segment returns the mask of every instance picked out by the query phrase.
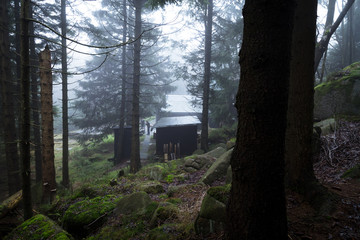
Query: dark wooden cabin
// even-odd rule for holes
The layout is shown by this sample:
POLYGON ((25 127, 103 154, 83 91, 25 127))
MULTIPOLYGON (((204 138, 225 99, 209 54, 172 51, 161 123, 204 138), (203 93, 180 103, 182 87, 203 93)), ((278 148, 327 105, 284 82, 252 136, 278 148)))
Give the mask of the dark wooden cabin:
POLYGON ((166 117, 160 118, 154 126, 156 129, 156 154, 161 155, 168 154, 169 159, 182 156, 191 155, 197 148, 197 127, 200 123, 199 119, 194 116, 181 116, 177 117, 166 117))

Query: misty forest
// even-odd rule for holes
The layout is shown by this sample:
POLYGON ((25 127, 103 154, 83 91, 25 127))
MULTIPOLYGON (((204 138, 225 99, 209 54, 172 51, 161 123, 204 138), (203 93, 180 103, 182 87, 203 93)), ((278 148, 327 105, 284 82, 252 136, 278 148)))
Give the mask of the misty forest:
POLYGON ((0 239, 13 240, 61 239, 114 240, 140 239, 153 240, 215 239, 284 240, 360 239, 360 0, 76 0, 0 0, 0 239))

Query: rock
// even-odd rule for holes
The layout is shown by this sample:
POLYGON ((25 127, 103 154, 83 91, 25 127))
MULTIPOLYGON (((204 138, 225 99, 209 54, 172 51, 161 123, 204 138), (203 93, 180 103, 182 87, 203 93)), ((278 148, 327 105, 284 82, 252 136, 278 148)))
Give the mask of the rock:
POLYGON ((142 192, 136 192, 132 194, 126 196, 119 200, 117 204, 117 207, 115 211, 118 215, 123 214, 127 215, 128 214, 137 213, 141 214, 141 213, 145 212, 146 209, 151 203, 152 202, 149 196, 146 192, 140 191, 142 192))
POLYGON ((227 170, 226 177, 226 184, 231 184, 232 182, 232 170, 231 165, 230 165, 227 170))
POLYGON ((140 190, 145 192, 149 194, 157 194, 165 192, 164 187, 158 182, 146 182, 139 186, 139 188, 140 190))
POLYGON ((99 196, 95 198, 82 200, 72 205, 66 210, 62 220, 64 228, 75 236, 79 237, 83 237, 87 235, 89 231, 88 230, 89 226, 93 228, 102 225, 102 224, 106 218, 108 213, 112 211, 116 206, 116 201, 118 201, 114 195, 108 195, 106 196, 99 196))
POLYGON ((186 158, 185 161, 184 166, 186 171, 188 172, 192 172, 200 170, 206 167, 208 167, 217 159, 207 154, 203 154, 205 155, 198 155, 191 157, 186 158))
POLYGON ((230 184, 225 186, 217 187, 210 188, 207 193, 203 200, 199 214, 195 222, 195 229, 198 234, 205 235, 216 232, 223 232, 226 220, 226 204, 228 200, 230 189, 230 184))
POLYGON ((210 185, 215 181, 225 176, 226 176, 227 170, 230 165, 230 160, 232 152, 232 148, 231 150, 229 150, 225 153, 219 158, 214 162, 201 179, 202 182, 208 185, 210 185))
POLYGON ((227 141, 226 145, 226 149, 229 150, 233 148, 235 146, 236 140, 234 137, 233 139, 232 139, 228 141, 227 141))
POLYGON ((347 67, 340 71, 332 75, 328 81, 321 84, 315 87, 314 102, 314 118, 326 119, 332 117, 339 114, 344 115, 360 115, 360 62, 356 62, 347 67))
POLYGON ((165 203, 161 203, 155 211, 152 218, 150 222, 150 226, 154 227, 159 226, 163 224, 168 220, 171 220, 179 218, 178 217, 179 211, 176 205, 172 204, 173 203, 163 202, 165 203))
POLYGON ((315 123, 314 126, 316 133, 320 135, 326 135, 330 134, 334 132, 336 127, 336 122, 334 118, 331 118, 315 123), (321 128, 320 129, 320 130, 317 129, 321 128), (319 133, 320 131, 320 134, 319 133))
POLYGON ((205 155, 210 156, 215 158, 219 158, 220 156, 226 152, 226 150, 222 147, 218 147, 213 150, 206 153, 205 154, 205 155))
POLYGON ((33 240, 43 239, 46 240, 55 239, 68 240, 72 240, 73 238, 69 233, 64 230, 53 221, 47 217, 41 214, 38 214, 24 222, 16 228, 8 235, 3 240, 16 240, 20 239, 33 240))
POLYGON ((178 233, 178 228, 177 230, 176 225, 170 224, 165 224, 151 230, 146 237, 145 240, 176 240, 181 239, 176 235, 180 235, 182 233, 178 233))

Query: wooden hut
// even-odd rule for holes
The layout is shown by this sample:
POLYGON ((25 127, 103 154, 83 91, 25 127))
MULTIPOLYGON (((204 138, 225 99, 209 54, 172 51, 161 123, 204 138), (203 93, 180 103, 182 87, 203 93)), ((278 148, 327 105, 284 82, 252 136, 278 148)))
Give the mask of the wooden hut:
POLYGON ((156 128, 156 155, 164 155, 165 158, 172 159, 182 156, 187 155, 191 155, 197 148, 197 126, 201 123, 196 116, 181 116, 177 117, 166 117, 160 118, 157 122, 153 127, 156 128))

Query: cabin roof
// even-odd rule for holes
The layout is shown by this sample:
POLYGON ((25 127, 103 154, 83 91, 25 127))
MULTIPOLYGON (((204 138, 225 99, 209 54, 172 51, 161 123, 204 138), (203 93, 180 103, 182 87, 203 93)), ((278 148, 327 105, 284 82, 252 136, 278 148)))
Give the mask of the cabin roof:
POLYGON ((173 127, 181 126, 196 125, 201 124, 200 120, 195 116, 181 116, 177 117, 164 117, 159 119, 154 126, 154 128, 158 128, 173 127))
POLYGON ((189 95, 167 95, 166 98, 167 107, 161 109, 162 112, 182 113, 201 113, 201 108, 196 106, 192 106, 192 101, 196 100, 197 99, 193 96, 189 95))

